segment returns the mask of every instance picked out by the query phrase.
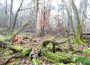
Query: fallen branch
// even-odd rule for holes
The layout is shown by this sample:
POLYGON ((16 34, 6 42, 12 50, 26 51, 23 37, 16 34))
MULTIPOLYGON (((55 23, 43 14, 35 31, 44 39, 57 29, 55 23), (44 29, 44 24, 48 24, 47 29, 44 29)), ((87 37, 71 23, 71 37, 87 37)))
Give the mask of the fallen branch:
POLYGON ((7 65, 8 64, 10 60, 16 58, 14 59, 19 58, 24 56, 18 55, 20 56, 13 56, 11 57, 4 63, 1 65, 7 65))

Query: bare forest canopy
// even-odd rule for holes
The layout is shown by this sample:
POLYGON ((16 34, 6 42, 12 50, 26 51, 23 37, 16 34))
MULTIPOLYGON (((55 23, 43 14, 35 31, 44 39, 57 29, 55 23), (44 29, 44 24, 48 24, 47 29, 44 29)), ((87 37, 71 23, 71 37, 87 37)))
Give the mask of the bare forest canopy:
MULTIPOLYGON (((73 11, 71 6, 70 4, 70 0, 65 0, 67 1, 63 0, 0 0, 0 32, 4 34, 6 34, 16 30, 26 22, 29 20, 29 21, 26 27, 23 28, 26 28, 22 30, 25 32, 29 32, 41 34, 41 33, 48 34, 46 33, 52 34, 56 34, 61 35, 59 34, 63 35, 66 34, 66 31, 70 32, 71 34, 73 30, 72 29, 72 24, 69 19, 67 9, 66 11, 66 6, 68 10, 70 13, 71 18, 72 16, 72 20, 74 27, 73 25, 74 29, 75 29, 77 25, 76 16, 74 15, 74 11, 73 11), (8 32, 5 31, 8 30, 8 32)), ((89 5, 90 1, 88 0, 75 0, 75 5, 77 9, 79 17, 80 17, 80 26, 82 27, 82 31, 87 33, 90 32, 90 21, 89 23, 90 19, 90 15, 89 17, 90 13, 89 11, 90 9, 90 3, 89 5)))

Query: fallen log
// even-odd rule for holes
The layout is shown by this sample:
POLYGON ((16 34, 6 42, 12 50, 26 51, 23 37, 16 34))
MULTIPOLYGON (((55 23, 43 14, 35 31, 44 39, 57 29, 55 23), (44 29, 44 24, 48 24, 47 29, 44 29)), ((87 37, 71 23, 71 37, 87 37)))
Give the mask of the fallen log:
POLYGON ((12 51, 17 53, 18 52, 23 56, 29 56, 30 53, 32 49, 30 48, 23 48, 22 46, 16 45, 12 45, 8 43, 0 42, 0 47, 4 48, 8 48, 9 50, 13 50, 12 51))
POLYGON ((40 52, 42 57, 46 60, 53 63, 62 63, 60 62, 67 63, 72 63, 73 61, 72 62, 71 57, 62 53, 54 53, 50 51, 47 49, 47 45, 50 43, 54 46, 53 49, 54 52, 55 50, 55 46, 54 45, 66 43, 66 41, 62 42, 58 42, 49 40, 47 40, 43 42, 40 52))
POLYGON ((47 40, 43 42, 43 46, 45 46, 49 44, 50 43, 57 45, 61 44, 66 43, 68 39, 66 41, 56 42, 58 41, 51 40, 47 40))
POLYGON ((60 44, 66 43, 68 41, 58 42, 50 40, 47 40, 43 42, 43 46, 45 46, 49 44, 50 43, 57 45, 60 44))
POLYGON ((54 63, 58 63, 62 62, 66 64, 68 63, 72 63, 73 62, 69 56, 62 54, 58 55, 60 54, 50 52, 48 51, 44 52, 43 53, 43 58, 48 61, 54 63))
POLYGON ((56 50, 55 52, 55 46, 61 44, 68 42, 66 41, 68 40, 60 42, 59 42, 51 40, 47 40, 42 43, 42 47, 48 47, 46 46, 50 43, 53 45, 52 50, 55 54, 56 50))
POLYGON ((11 50, 15 53, 19 53, 21 55, 17 56, 19 55, 13 56, 10 58, 4 63, 1 65, 6 65, 10 60, 14 58, 27 57, 30 55, 32 49, 30 48, 23 48, 22 46, 16 45, 12 45, 7 43, 1 42, 0 43, 0 47, 5 48, 3 49, 8 48, 10 50, 11 50))
POLYGON ((20 46, 15 45, 14 47, 14 45, 8 48, 14 52, 18 52, 23 56, 29 56, 29 54, 30 54, 32 49, 30 48, 24 48, 20 46))

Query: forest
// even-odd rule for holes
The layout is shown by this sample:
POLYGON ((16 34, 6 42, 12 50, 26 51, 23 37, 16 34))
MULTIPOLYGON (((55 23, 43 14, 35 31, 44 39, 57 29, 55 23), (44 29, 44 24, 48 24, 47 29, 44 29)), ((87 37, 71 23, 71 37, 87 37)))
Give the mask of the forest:
POLYGON ((0 0, 0 65, 90 65, 90 21, 90 0, 0 0))

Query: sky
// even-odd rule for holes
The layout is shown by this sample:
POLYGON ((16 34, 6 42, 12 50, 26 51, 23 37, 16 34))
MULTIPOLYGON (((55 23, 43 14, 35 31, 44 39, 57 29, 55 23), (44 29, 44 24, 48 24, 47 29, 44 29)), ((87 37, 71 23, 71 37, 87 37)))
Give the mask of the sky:
MULTIPOLYGON (((17 10, 20 4, 20 0, 14 0, 13 9, 16 10, 17 10)), ((54 7, 57 8, 57 2, 60 3, 61 3, 61 0, 52 0, 52 5, 56 6, 54 7)), ((78 8, 79 5, 79 1, 81 0, 75 0, 75 3, 78 8)), ((5 0, 0 0, 0 3, 4 4, 5 2, 5 0)), ((24 3, 28 4, 26 3, 30 2, 30 0, 25 0, 24 3)), ((10 1, 12 0, 7 0, 8 4, 10 4, 10 1)))
MULTIPOLYGON (((16 10, 17 10, 20 4, 20 0, 14 0, 13 5, 13 9, 16 10)), ((5 3, 5 0, 0 0, 0 4, 1 2, 4 6, 5 3)), ((30 0, 25 0, 24 3, 26 3, 30 2, 30 0)), ((7 3, 10 4, 11 0, 7 0, 7 3)))
MULTIPOLYGON (((16 10, 17 10, 20 4, 20 1, 18 0, 14 0, 13 9, 16 10)), ((5 0, 0 0, 0 4, 1 2, 4 6, 5 0)), ((10 0, 7 0, 7 3, 10 4, 10 0)))

